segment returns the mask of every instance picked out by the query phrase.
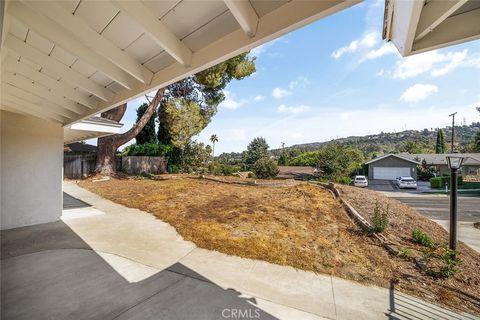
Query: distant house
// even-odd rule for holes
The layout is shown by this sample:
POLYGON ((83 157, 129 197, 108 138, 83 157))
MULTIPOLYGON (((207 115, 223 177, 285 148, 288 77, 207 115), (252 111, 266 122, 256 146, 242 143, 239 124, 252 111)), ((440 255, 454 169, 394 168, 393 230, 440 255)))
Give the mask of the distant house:
POLYGON ((64 145, 64 153, 73 154, 87 154, 96 153, 97 151, 97 146, 92 145, 80 142, 74 142, 76 143, 72 143, 64 145))
POLYGON ((367 162, 364 164, 368 165, 368 179, 385 180, 393 180, 397 177, 404 176, 410 176, 416 179, 417 177, 417 167, 420 163, 419 161, 403 155, 393 154, 386 154, 386 155, 378 157, 367 162))
MULTIPOLYGON (((401 156, 411 159, 420 161, 421 163, 424 159, 429 166, 435 166, 437 174, 441 175, 450 173, 447 162, 446 157, 451 154, 414 154, 402 153, 401 156)), ((463 162, 462 166, 460 170, 460 174, 467 175, 480 175, 480 153, 455 153, 454 156, 461 156, 465 158, 463 162)))
MULTIPOLYGON (((435 170, 438 175, 449 174, 450 172, 447 163, 446 157, 451 154, 417 154, 401 153, 399 154, 387 154, 371 160, 365 163, 368 167, 368 179, 388 180, 392 180, 400 176, 410 176, 416 179, 417 177, 417 171, 416 167, 421 164, 424 159, 428 165, 435 167, 435 170)), ((463 175, 480 175, 480 153, 455 153, 454 156, 461 156, 465 158, 459 173, 463 175)))

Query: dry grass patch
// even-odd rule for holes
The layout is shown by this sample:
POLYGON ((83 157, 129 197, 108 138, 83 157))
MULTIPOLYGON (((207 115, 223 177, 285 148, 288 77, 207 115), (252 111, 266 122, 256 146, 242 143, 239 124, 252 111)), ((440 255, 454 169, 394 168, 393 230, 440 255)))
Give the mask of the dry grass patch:
MULTIPOLYGON (((280 187, 264 187, 228 184, 193 178, 179 178, 166 180, 132 179, 113 179, 109 181, 94 183, 89 180, 81 181, 80 185, 106 198, 129 207, 137 208, 151 213, 160 219, 173 225, 184 238, 193 242, 200 247, 225 253, 328 274, 364 283, 388 287, 392 281, 402 290, 454 308, 480 314, 480 306, 478 302, 479 276, 470 272, 479 269, 480 258, 461 244, 462 260, 471 265, 452 279, 439 281, 422 274, 411 261, 392 256, 372 238, 360 231, 340 204, 327 191, 306 183, 280 187), (472 297, 468 299, 457 290, 464 291, 472 297)), ((351 203, 367 218, 372 211, 376 201, 393 201, 390 205, 391 211, 396 213, 391 219, 386 235, 411 246, 411 231, 414 226, 431 231, 435 241, 446 237, 443 229, 420 215, 414 210, 375 192, 344 187, 342 191, 351 203)))
POLYGON ((198 179, 182 179, 155 181, 146 179, 136 180, 123 180, 113 179, 105 182, 93 183, 87 180, 80 183, 84 187, 106 198, 130 207, 134 207, 151 213, 174 226, 183 237, 201 247, 243 257, 263 260, 282 265, 288 265, 306 270, 330 274, 345 278, 384 286, 388 285, 392 271, 396 268, 395 263, 388 258, 388 254, 371 239, 362 234, 348 216, 345 210, 327 191, 305 183, 284 187, 261 187, 226 184, 198 179))

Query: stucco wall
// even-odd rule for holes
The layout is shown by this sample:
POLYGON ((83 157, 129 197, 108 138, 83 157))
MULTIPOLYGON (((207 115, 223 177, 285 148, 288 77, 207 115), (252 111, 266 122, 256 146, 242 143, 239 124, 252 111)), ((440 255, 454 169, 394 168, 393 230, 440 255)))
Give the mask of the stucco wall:
POLYGON ((0 225, 1 229, 7 229, 29 225, 49 222, 58 220, 62 212, 62 201, 63 128, 59 125, 35 118, 8 112, 0 111, 0 124, 1 128, 0 143, 1 207, 1 218, 0 225))
POLYGON ((376 167, 404 167, 413 168, 413 171, 411 171, 411 176, 415 179, 417 179, 417 173, 416 164, 393 156, 389 156, 385 158, 372 163, 368 165, 368 177, 369 179, 373 179, 373 168, 376 167))

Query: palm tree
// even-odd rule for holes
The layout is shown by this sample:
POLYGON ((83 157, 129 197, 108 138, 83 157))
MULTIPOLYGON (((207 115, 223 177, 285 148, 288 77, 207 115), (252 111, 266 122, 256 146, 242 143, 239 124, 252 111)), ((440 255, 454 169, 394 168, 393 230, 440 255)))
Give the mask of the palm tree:
POLYGON ((215 143, 218 142, 218 138, 216 134, 212 134, 210 138, 210 142, 211 141, 213 146, 212 149, 212 158, 214 158, 214 153, 215 143))

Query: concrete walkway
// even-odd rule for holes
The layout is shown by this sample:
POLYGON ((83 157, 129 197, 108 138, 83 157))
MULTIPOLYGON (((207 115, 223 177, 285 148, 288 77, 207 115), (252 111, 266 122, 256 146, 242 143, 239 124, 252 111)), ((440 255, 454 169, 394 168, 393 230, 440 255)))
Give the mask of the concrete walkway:
POLYGON ((104 199, 71 183, 64 183, 64 192, 91 205, 87 207, 65 210, 61 222, 10 230, 2 232, 2 319, 253 319, 476 319, 468 315, 455 313, 390 289, 364 286, 351 281, 260 261, 247 259, 198 248, 193 243, 183 240, 171 226, 142 211, 128 208, 104 199))

